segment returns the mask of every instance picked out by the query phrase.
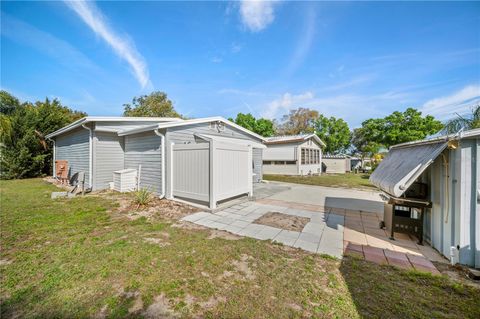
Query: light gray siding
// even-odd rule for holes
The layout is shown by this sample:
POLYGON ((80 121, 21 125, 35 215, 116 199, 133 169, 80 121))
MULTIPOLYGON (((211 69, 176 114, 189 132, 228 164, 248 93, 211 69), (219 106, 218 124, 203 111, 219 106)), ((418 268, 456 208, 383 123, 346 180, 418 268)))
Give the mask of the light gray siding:
POLYGON ((96 190, 107 189, 109 186, 109 182, 113 182, 113 172, 124 168, 124 160, 123 137, 119 137, 116 133, 96 132, 93 139, 94 145, 94 176, 93 183, 94 185, 93 189, 96 190))
POLYGON ((262 171, 263 163, 262 155, 263 153, 263 149, 258 149, 254 148, 252 153, 253 165, 253 173, 257 175, 254 176, 253 182, 257 182, 256 183, 260 182, 263 178, 263 169, 262 171))
POLYGON ((78 128, 55 138, 55 160, 68 160, 69 177, 76 173, 81 171, 85 172, 85 179, 87 187, 92 187, 88 184, 89 180, 89 130, 82 128, 78 128))
POLYGON ((186 126, 177 127, 173 127, 168 129, 168 142, 172 142, 182 144, 187 142, 194 143, 195 139, 194 134, 203 134, 214 135, 232 138, 237 138, 241 139, 254 140, 261 142, 260 140, 256 139, 250 135, 243 132, 235 128, 226 125, 223 130, 219 132, 216 128, 210 128, 210 123, 202 123, 200 124, 194 124, 186 126))
POLYGON ((477 197, 477 190, 479 186, 480 174, 479 163, 477 158, 479 150, 479 139, 465 139, 460 141, 460 146, 456 149, 445 150, 431 165, 428 172, 423 173, 422 180, 430 184, 429 197, 432 203, 432 208, 427 210, 425 226, 429 228, 426 231, 428 240, 430 244, 449 259, 451 246, 459 247, 459 262, 473 267, 480 267, 480 206, 477 197))
POLYGON ((161 145, 161 138, 152 132, 147 132, 145 133, 125 136, 125 162, 124 167, 138 169, 139 165, 141 165, 140 179, 140 188, 146 188, 155 193, 158 194, 162 192, 161 185, 161 170, 162 166, 161 145))

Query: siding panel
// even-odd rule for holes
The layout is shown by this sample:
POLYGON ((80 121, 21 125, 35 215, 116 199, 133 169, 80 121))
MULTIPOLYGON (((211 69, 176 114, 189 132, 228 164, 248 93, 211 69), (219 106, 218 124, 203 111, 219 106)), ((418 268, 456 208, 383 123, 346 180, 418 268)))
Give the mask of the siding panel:
POLYGON ((114 133, 95 132, 94 145, 95 145, 94 158, 94 190, 107 189, 109 186, 109 182, 113 182, 113 172, 124 169, 124 159, 123 138, 114 133))
POLYGON ((70 177, 76 173, 81 171, 85 172, 85 179, 87 187, 92 187, 88 184, 89 180, 89 131, 83 128, 78 128, 55 138, 55 152, 56 160, 68 160, 69 176, 70 177))
POLYGON ((125 160, 124 168, 131 168, 138 169, 139 165, 141 165, 140 179, 140 188, 146 188, 155 193, 158 194, 162 192, 161 185, 161 169, 162 165, 161 160, 161 138, 152 132, 148 132, 146 133, 125 136, 125 160))

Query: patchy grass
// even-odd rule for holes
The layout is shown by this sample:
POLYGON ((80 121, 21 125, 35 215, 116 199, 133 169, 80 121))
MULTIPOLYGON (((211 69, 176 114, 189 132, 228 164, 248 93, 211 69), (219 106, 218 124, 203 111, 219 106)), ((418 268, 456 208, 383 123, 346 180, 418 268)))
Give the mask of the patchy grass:
POLYGON ((38 179, 0 182, 1 206, 0 306, 2 318, 17 317, 31 318, 70 317, 105 317, 109 318, 178 316, 183 317, 290 318, 311 316, 331 318, 388 317, 449 318, 453 317, 480 318, 480 290, 454 282, 447 278, 403 271, 350 258, 343 261, 310 254, 267 242, 250 239, 230 240, 217 236, 211 236, 210 230, 174 226, 171 219, 161 217, 161 212, 154 218, 141 217, 132 220, 125 211, 120 208, 115 196, 87 196, 83 198, 51 200, 49 195, 55 188, 38 179))
POLYGON ((369 181, 369 174, 358 174, 348 173, 346 174, 324 174, 316 176, 303 176, 281 175, 272 175, 264 174, 263 177, 266 180, 294 183, 312 185, 331 187, 351 188, 364 189, 369 189, 371 190, 376 188, 369 181))

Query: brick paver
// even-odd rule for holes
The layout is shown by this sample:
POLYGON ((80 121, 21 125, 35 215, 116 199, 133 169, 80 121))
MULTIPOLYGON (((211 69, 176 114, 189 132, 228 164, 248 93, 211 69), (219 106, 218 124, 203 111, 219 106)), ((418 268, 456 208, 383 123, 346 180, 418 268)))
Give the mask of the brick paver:
POLYGON ((317 205, 296 203, 265 198, 254 202, 249 202, 236 205, 215 213, 200 212, 184 217, 183 220, 191 222, 208 227, 228 231, 237 235, 250 237, 262 240, 272 240, 288 246, 297 247, 313 253, 326 254, 340 258, 344 255, 354 256, 379 264, 389 264, 404 269, 414 269, 439 274, 435 266, 424 255, 430 259, 435 258, 440 259, 439 254, 429 247, 417 245, 414 239, 405 234, 395 234, 396 241, 389 240, 387 232, 379 228, 379 217, 376 213, 325 207, 317 205), (297 232, 253 223, 257 219, 268 212, 279 212, 290 215, 310 218, 310 222, 307 223, 301 232, 297 232))

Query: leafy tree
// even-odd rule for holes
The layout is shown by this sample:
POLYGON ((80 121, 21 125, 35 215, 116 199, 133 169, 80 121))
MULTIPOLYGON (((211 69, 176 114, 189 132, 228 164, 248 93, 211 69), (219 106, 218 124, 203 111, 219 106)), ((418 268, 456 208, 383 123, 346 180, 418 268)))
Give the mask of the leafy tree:
POLYGON ((478 128, 480 128, 480 105, 476 105, 471 109, 471 114, 464 116, 459 115, 455 118, 446 122, 445 127, 442 133, 449 134, 456 133, 462 129, 467 130, 478 128))
POLYGON ((350 145, 351 135, 349 127, 347 123, 343 119, 339 118, 332 117, 328 118, 322 115, 318 115, 320 116, 315 120, 314 125, 315 130, 317 135, 324 141, 326 145, 325 149, 326 153, 335 154, 346 151, 350 145))
MULTIPOLYGON (((48 174, 51 170, 52 151, 44 136, 86 115, 85 113, 73 111, 67 107, 61 105, 60 101, 47 99, 43 102, 27 103, 20 104, 8 115, 4 114, 0 114, 1 126, 0 143, 1 151, 0 159, 1 165, 0 178, 5 179, 33 177, 48 174)), ((2 106, 9 101, 3 101, 3 94, 2 97, 2 106)))
POLYGON ((241 113, 238 113, 235 119, 229 118, 229 120, 245 128, 262 136, 266 137, 273 136, 275 132, 274 123, 270 120, 262 118, 256 119, 253 115, 249 113, 245 114, 241 113))
POLYGON ((358 153, 360 153, 361 158, 372 158, 379 150, 383 146, 376 142, 369 139, 367 135, 367 129, 360 127, 362 128, 357 128, 353 130, 351 143, 355 148, 358 153))
POLYGON ((155 91, 148 95, 143 95, 139 97, 134 97, 131 104, 127 103, 123 105, 124 107, 124 116, 143 117, 176 117, 181 118, 182 116, 174 109, 172 101, 168 98, 166 93, 159 91, 155 91))
POLYGON ((429 135, 436 133, 443 127, 443 124, 432 116, 428 115, 423 117, 421 112, 413 108, 409 108, 403 112, 394 112, 384 118, 376 119, 369 119, 363 122, 361 128, 354 130, 352 144, 356 147, 357 151, 363 154, 370 154, 370 156, 378 151, 380 147, 384 147, 388 148, 393 145, 406 142, 423 139, 429 135))
POLYGON ((6 91, 1 89, 0 94, 0 113, 3 114, 8 115, 14 112, 16 108, 20 106, 20 103, 18 99, 6 91))
POLYGON ((306 108, 301 108, 290 110, 289 114, 282 116, 282 123, 279 128, 279 133, 286 135, 292 135, 309 133, 313 133, 316 121, 320 114, 317 111, 306 108))

